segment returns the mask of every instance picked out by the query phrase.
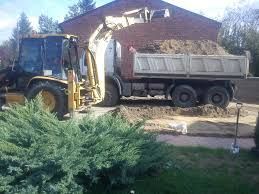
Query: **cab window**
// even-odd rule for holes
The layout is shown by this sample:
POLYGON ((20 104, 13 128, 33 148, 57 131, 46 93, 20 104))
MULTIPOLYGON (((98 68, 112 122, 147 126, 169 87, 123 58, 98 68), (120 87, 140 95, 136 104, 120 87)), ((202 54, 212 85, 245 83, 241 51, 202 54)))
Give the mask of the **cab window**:
MULTIPOLYGON (((63 65, 66 70, 71 68, 75 71, 76 75, 76 77, 80 79, 81 78, 80 74, 80 70, 78 56, 77 47, 76 43, 72 42, 67 39, 66 38, 63 42, 63 65)), ((67 71, 66 72, 67 74, 67 71)))
POLYGON ((58 77, 62 77, 62 57, 61 59, 62 53, 62 37, 48 37, 46 40, 46 61, 45 68, 43 69, 47 70, 52 71, 52 75, 58 77))
POLYGON ((41 74, 43 69, 43 40, 41 39, 23 39, 21 45, 20 49, 20 53, 19 66, 26 72, 36 74, 41 74))
POLYGON ((71 64, 79 79, 81 79, 81 73, 79 63, 78 55, 77 46, 75 42, 70 42, 70 52, 71 60, 71 64))
POLYGON ((63 42, 63 65, 65 69, 68 69, 70 67, 70 63, 71 59, 69 51, 69 42, 66 38, 63 42))

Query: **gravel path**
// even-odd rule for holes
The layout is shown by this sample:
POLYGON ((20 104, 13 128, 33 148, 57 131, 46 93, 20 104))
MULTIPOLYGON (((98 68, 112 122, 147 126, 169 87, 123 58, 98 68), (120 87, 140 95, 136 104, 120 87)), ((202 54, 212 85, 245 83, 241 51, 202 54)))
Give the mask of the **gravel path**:
MULTIPOLYGON (((226 149, 230 149, 231 145, 234 141, 234 139, 232 138, 227 138, 207 137, 195 137, 187 136, 179 135, 181 136, 165 135, 159 135, 158 140, 159 141, 165 142, 173 145, 180 146, 186 146, 201 147, 205 147, 214 149, 221 148, 226 149)), ((250 149, 255 146, 253 139, 251 138, 240 138, 242 139, 238 139, 238 145, 243 149, 250 149)))

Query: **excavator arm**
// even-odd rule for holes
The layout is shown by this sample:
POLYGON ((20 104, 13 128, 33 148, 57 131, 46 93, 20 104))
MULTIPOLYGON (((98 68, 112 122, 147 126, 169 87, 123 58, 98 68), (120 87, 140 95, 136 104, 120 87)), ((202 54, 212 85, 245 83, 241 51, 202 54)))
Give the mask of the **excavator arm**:
POLYGON ((93 104, 97 104, 103 100, 105 96, 105 59, 104 61, 105 52, 112 37, 113 32, 137 23, 146 23, 150 21, 150 13, 147 8, 138 9, 126 12, 120 17, 106 16, 102 24, 101 23, 91 36, 87 45, 86 52, 86 59, 85 63, 87 66, 87 72, 88 84, 86 87, 90 89, 90 94, 93 104))

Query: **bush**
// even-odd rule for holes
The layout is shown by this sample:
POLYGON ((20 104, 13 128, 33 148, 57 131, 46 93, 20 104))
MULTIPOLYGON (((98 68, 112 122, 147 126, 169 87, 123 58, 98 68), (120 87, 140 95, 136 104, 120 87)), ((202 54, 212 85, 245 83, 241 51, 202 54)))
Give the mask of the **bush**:
POLYGON ((255 129, 255 135, 254 139, 255 143, 257 149, 259 149, 259 114, 257 118, 257 123, 255 129))
POLYGON ((121 118, 108 115, 96 119, 88 116, 79 121, 72 120, 66 121, 60 121, 53 115, 45 111, 40 100, 40 98, 23 106, 18 105, 5 112, 0 112, 0 129, 1 133, 0 140, 0 193, 84 193, 94 184, 101 183, 107 186, 126 184, 133 182, 136 176, 142 175, 153 169, 159 169, 165 165, 168 160, 168 150, 166 145, 156 142, 156 136, 144 132, 140 123, 131 125, 121 118))

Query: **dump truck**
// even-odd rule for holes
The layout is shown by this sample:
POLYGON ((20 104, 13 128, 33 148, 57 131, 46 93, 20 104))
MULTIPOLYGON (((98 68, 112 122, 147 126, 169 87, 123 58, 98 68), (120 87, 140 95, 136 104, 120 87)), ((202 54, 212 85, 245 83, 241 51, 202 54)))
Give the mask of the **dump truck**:
POLYGON ((118 40, 112 39, 109 43, 105 54, 106 90, 105 98, 103 102, 104 106, 114 106, 119 103, 120 98, 125 97, 145 97, 149 96, 153 97, 159 95, 171 100, 173 105, 185 108, 199 105, 208 104, 224 108, 228 106, 230 102, 234 99, 236 87, 234 83, 235 80, 246 79, 249 73, 249 61, 247 56, 221 55, 204 55, 182 54, 167 54, 145 53, 140 53, 133 47, 128 47, 128 52, 131 59, 125 65, 122 54, 123 47, 118 40), (132 75, 126 77, 125 74, 132 75))

